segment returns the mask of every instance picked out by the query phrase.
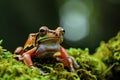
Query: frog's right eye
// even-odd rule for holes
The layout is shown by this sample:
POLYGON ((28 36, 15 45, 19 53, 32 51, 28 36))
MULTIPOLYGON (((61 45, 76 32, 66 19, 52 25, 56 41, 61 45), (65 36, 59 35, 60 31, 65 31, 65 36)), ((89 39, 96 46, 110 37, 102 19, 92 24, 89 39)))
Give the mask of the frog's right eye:
POLYGON ((40 29, 39 33, 40 32, 42 33, 45 32, 47 31, 44 29, 40 29))
POLYGON ((42 26, 39 30, 40 36, 42 36, 46 35, 48 28, 46 26, 42 26))

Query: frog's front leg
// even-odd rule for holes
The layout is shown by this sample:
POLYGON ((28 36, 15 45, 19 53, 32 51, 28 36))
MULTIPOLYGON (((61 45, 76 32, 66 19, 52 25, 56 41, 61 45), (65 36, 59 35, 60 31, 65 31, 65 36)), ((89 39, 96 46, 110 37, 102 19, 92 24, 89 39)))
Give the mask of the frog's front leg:
POLYGON ((35 52, 37 48, 38 47, 35 47, 22 54, 23 60, 25 64, 31 68, 34 68, 33 63, 31 57, 34 52, 35 54, 35 52))
POLYGON ((23 60, 22 55, 24 52, 24 48, 20 46, 15 49, 13 57, 18 60, 23 60))
POLYGON ((79 68, 79 66, 73 57, 68 55, 65 49, 61 46, 60 49, 60 54, 61 52, 60 56, 56 56, 56 59, 64 64, 64 66, 68 67, 70 71, 74 72, 76 70, 73 68, 79 68))

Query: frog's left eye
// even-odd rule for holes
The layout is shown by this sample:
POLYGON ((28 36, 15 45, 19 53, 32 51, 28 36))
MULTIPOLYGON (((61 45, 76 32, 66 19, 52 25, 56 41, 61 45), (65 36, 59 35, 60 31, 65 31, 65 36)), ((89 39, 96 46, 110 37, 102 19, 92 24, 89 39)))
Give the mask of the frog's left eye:
POLYGON ((63 34, 65 34, 65 30, 63 28, 62 30, 63 34))
POLYGON ((48 28, 45 26, 44 26, 40 28, 39 31, 40 35, 42 36, 46 35, 48 28))
POLYGON ((65 31, 62 27, 61 29, 62 35, 66 34, 65 33, 65 31))
POLYGON ((64 35, 65 34, 65 30, 61 27, 58 27, 57 30, 58 30, 64 35))

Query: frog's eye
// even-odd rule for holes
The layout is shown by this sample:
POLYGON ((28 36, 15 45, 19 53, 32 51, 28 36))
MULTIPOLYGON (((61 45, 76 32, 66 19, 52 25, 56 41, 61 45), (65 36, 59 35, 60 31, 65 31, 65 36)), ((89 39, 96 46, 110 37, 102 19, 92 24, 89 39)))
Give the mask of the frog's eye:
POLYGON ((46 35, 48 28, 45 26, 44 26, 40 28, 39 31, 40 35, 42 36, 46 35))
POLYGON ((63 33, 61 34, 65 34, 65 30, 61 27, 59 27, 56 29, 60 31, 61 32, 63 33))
POLYGON ((62 33, 65 34, 65 30, 63 29, 62 28, 62 33))
POLYGON ((47 31, 45 29, 41 29, 40 28, 39 32, 43 33, 47 31))
POLYGON ((61 31, 63 36, 65 33, 65 31, 62 27, 60 31, 61 31))

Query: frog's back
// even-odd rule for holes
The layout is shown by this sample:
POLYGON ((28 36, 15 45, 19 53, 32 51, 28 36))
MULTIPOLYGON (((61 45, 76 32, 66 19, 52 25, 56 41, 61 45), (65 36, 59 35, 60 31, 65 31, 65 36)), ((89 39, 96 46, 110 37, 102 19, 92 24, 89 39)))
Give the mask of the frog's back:
POLYGON ((24 46, 24 49, 26 49, 30 47, 34 47, 36 45, 35 40, 36 42, 36 38, 38 34, 39 33, 33 33, 29 34, 28 38, 24 46))

